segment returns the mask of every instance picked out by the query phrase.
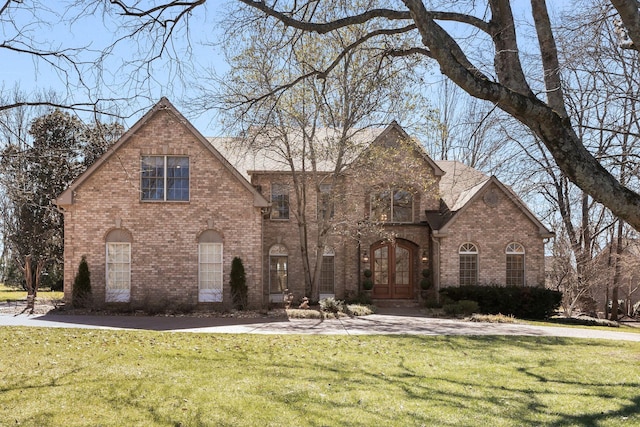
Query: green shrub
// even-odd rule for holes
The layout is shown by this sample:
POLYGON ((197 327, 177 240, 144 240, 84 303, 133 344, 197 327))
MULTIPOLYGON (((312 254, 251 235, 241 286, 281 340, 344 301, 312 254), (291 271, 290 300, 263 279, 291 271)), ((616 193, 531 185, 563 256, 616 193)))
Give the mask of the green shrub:
POLYGON ((420 286, 422 290, 427 290, 431 288, 431 281, 429 278, 425 277, 423 277, 420 282, 420 286))
POLYGON ((356 295, 349 298, 346 301, 347 304, 356 304, 363 305, 367 306, 372 304, 372 300, 370 295, 361 292, 356 295))
POLYGON ((470 315, 474 313, 478 313, 479 311, 479 305, 476 301, 468 300, 462 300, 458 302, 463 315, 470 315))
POLYGON ((365 290, 371 290, 373 287, 373 281, 369 278, 365 278, 362 283, 364 291, 365 290))
POLYGON ((372 271, 369 269, 365 269, 363 272, 364 277, 368 278, 372 277, 372 271))
POLYGON ((435 309, 436 308, 442 308, 443 306, 443 304, 439 302, 435 299, 434 298, 430 298, 425 300, 425 308, 435 309))
POLYGON ((336 314, 344 312, 344 302, 331 297, 328 298, 320 299, 319 303, 320 309, 325 312, 336 314))
POLYGON ((461 286, 442 289, 440 294, 448 301, 456 301, 467 300, 476 301, 479 306, 479 312, 483 314, 498 314, 511 315, 519 318, 532 319, 545 319, 552 315, 560 305, 562 298, 562 292, 537 287, 499 286, 461 286))
POLYGON ((443 310, 446 315, 453 316, 458 316, 462 314, 462 310, 459 304, 457 303, 449 303, 442 306, 443 310))
POLYGON ((246 277, 244 267, 242 261, 239 257, 235 257, 232 261, 230 276, 230 283, 233 305, 237 310, 243 310, 247 308, 248 302, 248 288, 246 284, 246 277))
POLYGON ((75 277, 72 293, 72 305, 77 308, 82 308, 90 306, 91 300, 91 286, 90 273, 85 255, 83 256, 79 265, 78 272, 75 277))

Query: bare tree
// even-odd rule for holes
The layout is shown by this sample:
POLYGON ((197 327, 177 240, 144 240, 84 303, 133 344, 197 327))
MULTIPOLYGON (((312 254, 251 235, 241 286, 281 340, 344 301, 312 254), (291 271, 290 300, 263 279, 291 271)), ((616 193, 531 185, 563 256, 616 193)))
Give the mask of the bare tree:
MULTIPOLYGON (((544 1, 532 1, 532 17, 539 43, 541 65, 544 72, 544 86, 536 89, 523 68, 516 33, 518 27, 508 0, 487 0, 489 19, 482 17, 483 10, 466 2, 450 3, 449 9, 429 10, 423 2, 418 0, 404 0, 402 5, 373 2, 335 19, 327 20, 314 16, 313 11, 316 2, 289 3, 239 0, 248 6, 257 9, 274 22, 280 22, 303 33, 320 36, 370 22, 375 23, 375 29, 361 37, 370 40, 377 40, 388 45, 390 54, 398 57, 418 55, 435 60, 443 73, 472 96, 489 101, 528 127, 543 143, 562 172, 574 183, 636 228, 640 228, 640 196, 620 183, 588 150, 576 132, 564 103, 564 87, 560 79, 558 54, 554 31, 544 1), (464 51, 453 29, 449 30, 438 22, 448 22, 473 28, 478 38, 482 38, 492 45, 495 53, 493 67, 490 74, 486 63, 474 63, 472 56, 464 51), (389 38, 403 34, 403 44, 394 44, 389 38), (546 96, 542 97, 535 94, 540 88, 546 96)), ((628 2, 613 2, 613 6, 620 8, 622 21, 626 26, 633 41, 636 22, 622 7, 632 5, 628 2)), ((327 70, 316 70, 299 78, 323 75, 327 70)), ((335 57, 336 62, 341 59, 342 53, 335 57)), ((291 85, 282 85, 281 90, 291 85)))
MULTIPOLYGON (((229 74, 214 82, 222 88, 221 99, 227 112, 225 119, 229 129, 235 129, 245 137, 238 141, 254 155, 261 154, 277 165, 276 169, 285 171, 290 181, 292 219, 296 221, 307 296, 317 300, 323 253, 331 235, 355 233, 345 229, 345 224, 363 223, 361 217, 353 221, 353 211, 360 213, 362 209, 351 209, 350 198, 344 194, 345 171, 373 138, 368 128, 388 125, 392 118, 401 119, 427 103, 415 101, 421 94, 412 94, 410 88, 417 60, 408 58, 401 62, 390 60, 381 47, 367 43, 362 37, 364 28, 347 29, 319 40, 305 40, 294 30, 281 25, 275 32, 268 21, 258 20, 240 34, 229 30, 225 44, 232 69, 229 74), (307 74, 321 68, 332 70, 319 78, 309 79, 282 92, 277 89, 301 74, 307 74), (326 62, 340 52, 345 56, 331 65, 326 62), (316 216, 316 197, 324 205, 316 216), (291 50, 281 49, 284 44, 291 50)), ((340 11, 320 5, 313 12, 330 16, 340 11)), ((204 88, 204 93, 199 102, 206 104, 211 98, 212 88, 204 88)))

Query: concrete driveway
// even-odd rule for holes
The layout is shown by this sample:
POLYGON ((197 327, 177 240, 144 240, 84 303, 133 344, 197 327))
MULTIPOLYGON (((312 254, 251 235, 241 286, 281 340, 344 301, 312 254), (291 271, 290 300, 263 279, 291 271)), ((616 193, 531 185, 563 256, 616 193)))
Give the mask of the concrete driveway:
POLYGON ((520 324, 477 323, 458 320, 426 317, 418 314, 406 315, 389 313, 391 314, 376 314, 362 317, 324 320, 310 319, 262 318, 174 317, 152 316, 118 316, 55 314, 33 315, 0 315, 0 326, 20 326, 74 328, 140 330, 204 333, 300 334, 311 334, 324 335, 329 334, 352 335, 387 334, 430 335, 506 335, 562 337, 619 340, 640 342, 640 333, 625 332, 615 329, 610 331, 584 328, 551 327, 520 324))

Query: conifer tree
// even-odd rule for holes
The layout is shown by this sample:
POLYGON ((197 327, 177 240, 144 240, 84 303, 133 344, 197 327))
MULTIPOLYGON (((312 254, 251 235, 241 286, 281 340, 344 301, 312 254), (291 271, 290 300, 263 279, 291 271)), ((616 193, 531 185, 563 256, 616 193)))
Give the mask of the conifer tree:
POLYGON ((244 267, 242 261, 239 257, 234 257, 231 268, 230 278, 230 282, 233 304, 236 309, 243 310, 247 308, 248 300, 248 289, 246 283, 246 277, 244 267))
POLYGON ((73 306, 80 308, 89 306, 91 295, 91 288, 90 273, 85 256, 82 256, 77 275, 75 276, 72 297, 73 306))

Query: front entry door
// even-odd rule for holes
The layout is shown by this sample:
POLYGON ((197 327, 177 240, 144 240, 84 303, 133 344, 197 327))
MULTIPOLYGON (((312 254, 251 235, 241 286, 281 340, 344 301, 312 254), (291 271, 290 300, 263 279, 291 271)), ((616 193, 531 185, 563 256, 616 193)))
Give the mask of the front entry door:
POLYGON ((413 298, 413 248, 405 243, 397 240, 395 243, 383 243, 375 245, 370 249, 373 256, 373 298, 384 299, 408 299, 413 298))

